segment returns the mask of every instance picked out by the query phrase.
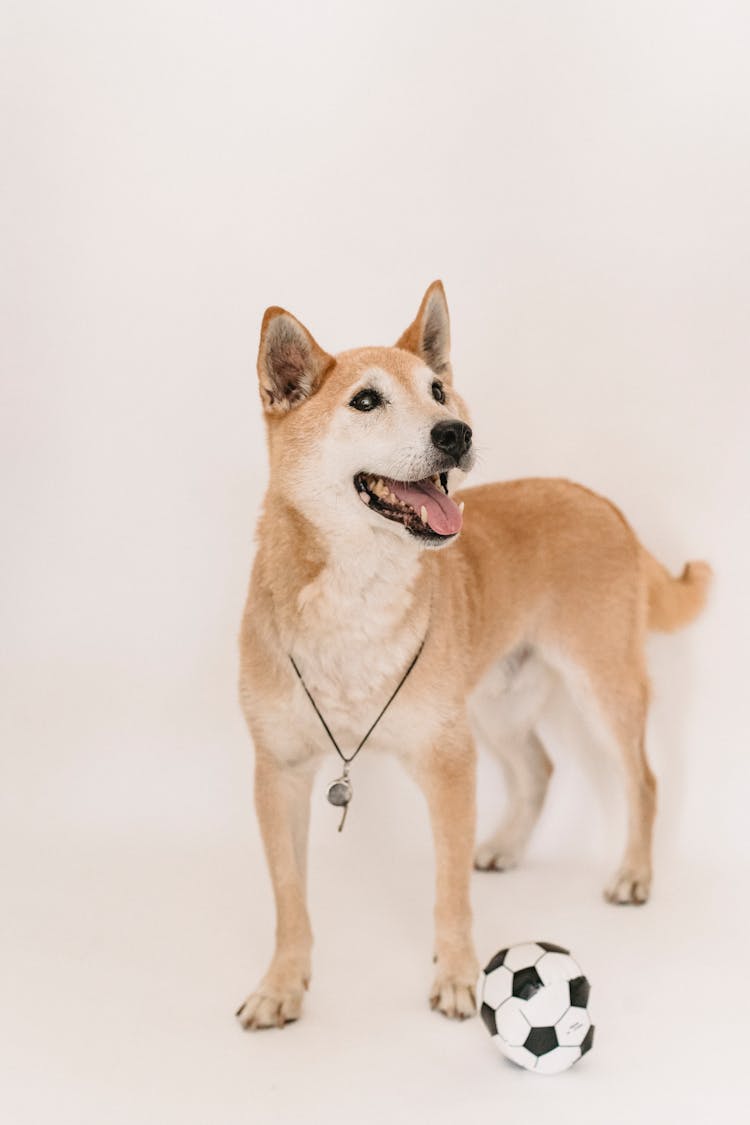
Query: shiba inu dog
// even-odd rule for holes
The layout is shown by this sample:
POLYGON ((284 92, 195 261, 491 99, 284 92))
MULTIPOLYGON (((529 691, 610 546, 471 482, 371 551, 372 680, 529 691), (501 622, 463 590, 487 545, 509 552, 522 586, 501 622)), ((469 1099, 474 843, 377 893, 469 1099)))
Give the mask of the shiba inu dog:
POLYGON ((415 319, 393 347, 367 347, 329 356, 295 317, 277 306, 264 314, 258 360, 259 389, 267 425, 270 479, 257 534, 257 550, 241 632, 241 699, 256 752, 255 801, 274 890, 277 915, 276 948, 267 973, 236 1014, 244 1027, 272 1027, 298 1018, 310 978, 312 933, 306 903, 306 855, 310 792, 315 770, 324 757, 340 766, 329 734, 348 750, 359 742, 412 663, 411 671, 369 738, 364 752, 394 751, 424 790, 436 847, 435 974, 430 1003, 449 1017, 472 1015, 478 967, 471 934, 470 871, 508 868, 518 861, 542 806, 553 767, 535 729, 553 678, 560 676, 602 740, 616 748, 624 767, 629 815, 623 860, 604 894, 613 903, 644 903, 649 895, 655 784, 643 747, 649 688, 643 650, 646 629, 672 630, 690 621, 704 605, 711 572, 706 562, 689 563, 676 580, 644 549, 619 511, 604 498, 565 480, 529 479, 454 491, 474 461, 468 408, 454 387, 449 352, 449 316, 443 288, 437 281, 428 288, 415 319), (475 729, 504 765, 510 802, 506 821, 475 851, 475 729))

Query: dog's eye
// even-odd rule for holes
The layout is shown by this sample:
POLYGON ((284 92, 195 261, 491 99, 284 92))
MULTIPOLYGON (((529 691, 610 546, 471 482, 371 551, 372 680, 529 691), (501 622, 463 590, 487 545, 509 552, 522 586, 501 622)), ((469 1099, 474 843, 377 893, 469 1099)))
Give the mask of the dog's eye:
POLYGON ((350 407, 363 412, 371 411, 381 405, 383 401, 381 395, 376 391, 372 389, 365 389, 357 393, 349 403, 350 407))
POLYGON ((432 383, 432 391, 433 397, 437 402, 441 404, 445 403, 446 398, 442 382, 436 381, 432 383))

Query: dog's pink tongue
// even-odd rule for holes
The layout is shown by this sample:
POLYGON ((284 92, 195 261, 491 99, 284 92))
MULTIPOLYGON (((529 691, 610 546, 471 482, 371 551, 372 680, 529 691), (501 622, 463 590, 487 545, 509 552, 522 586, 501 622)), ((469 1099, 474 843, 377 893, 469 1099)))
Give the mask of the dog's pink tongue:
POLYGON ((456 534, 462 527, 462 515, 454 501, 429 480, 414 482, 403 482, 391 480, 389 485, 393 493, 420 513, 423 506, 426 510, 428 523, 431 529, 442 536, 456 534))

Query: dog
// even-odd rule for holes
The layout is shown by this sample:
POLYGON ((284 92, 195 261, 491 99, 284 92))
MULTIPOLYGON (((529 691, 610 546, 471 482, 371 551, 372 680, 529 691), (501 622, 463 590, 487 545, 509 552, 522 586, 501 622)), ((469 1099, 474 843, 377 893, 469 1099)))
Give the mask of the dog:
POLYGON ((312 780, 321 759, 336 757, 332 740, 351 751, 403 678, 403 684, 370 734, 364 752, 394 751, 426 796, 436 852, 435 975, 430 1005, 451 1018, 473 1015, 478 967, 471 933, 470 876, 473 865, 483 870, 508 868, 518 861, 541 809, 553 767, 535 728, 553 681, 559 678, 586 713, 599 740, 615 748, 624 767, 629 818, 624 856, 604 895, 613 903, 644 903, 649 896, 656 785, 643 748, 649 686, 644 654, 646 631, 675 629, 694 619, 706 601, 711 571, 705 562, 690 562, 676 579, 641 545, 620 511, 603 497, 563 479, 528 479, 455 490, 475 462, 468 408, 453 385, 448 308, 442 283, 431 284, 415 318, 393 347, 366 347, 331 356, 293 315, 274 306, 263 317, 258 360, 259 390, 267 427, 270 479, 257 531, 257 548, 241 631, 240 697, 255 750, 255 803, 274 891, 277 919, 275 951, 266 975, 236 1013, 244 1028, 280 1026, 299 1017, 311 973, 312 932, 306 904, 307 837, 312 780), (507 778, 509 814, 498 830, 475 851, 475 731, 501 761, 507 778))

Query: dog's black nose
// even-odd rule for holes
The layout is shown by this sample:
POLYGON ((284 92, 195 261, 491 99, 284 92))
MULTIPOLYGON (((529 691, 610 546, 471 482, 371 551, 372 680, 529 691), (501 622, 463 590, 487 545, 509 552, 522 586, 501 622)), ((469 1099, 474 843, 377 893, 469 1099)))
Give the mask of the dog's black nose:
POLYGON ((433 443, 437 448, 451 456, 457 465, 463 455, 470 447, 472 438, 472 430, 468 425, 458 420, 447 420, 436 423, 431 430, 431 436, 433 443))

